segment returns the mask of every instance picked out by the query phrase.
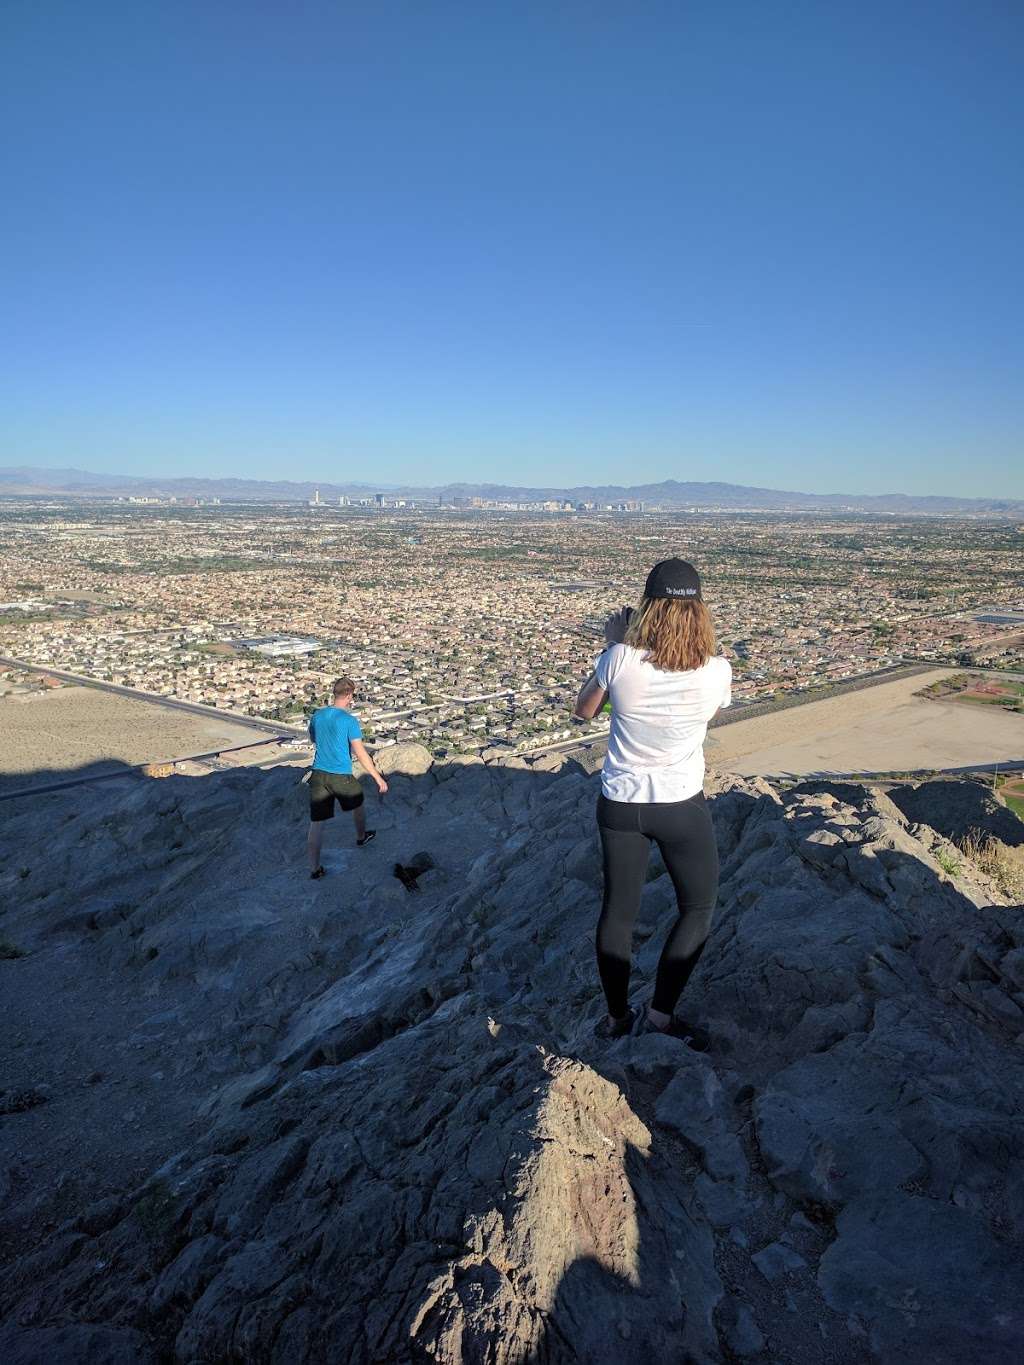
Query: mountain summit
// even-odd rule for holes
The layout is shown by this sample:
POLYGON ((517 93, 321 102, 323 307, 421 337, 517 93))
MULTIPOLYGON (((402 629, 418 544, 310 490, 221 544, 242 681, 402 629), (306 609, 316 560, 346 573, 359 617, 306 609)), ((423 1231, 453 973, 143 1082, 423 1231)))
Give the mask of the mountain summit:
MULTIPOLYGON (((350 830, 335 820, 324 881, 309 882, 302 864, 305 798, 295 767, 100 783, 48 795, 46 856, 25 852, 39 841, 39 803, 3 803, 4 995, 9 1002, 0 1151, 5 1272, 0 1352, 11 1362, 433 1362, 556 1363, 935 1361, 1008 1365, 1024 1357, 1024 926, 1006 885, 947 839, 945 783, 915 790, 912 818, 884 793, 854 784, 805 783, 781 794, 763 782, 715 776, 707 784, 723 862, 720 901, 709 944, 680 1008, 711 1032, 709 1053, 651 1034, 598 1043, 592 1029, 603 1010, 592 949, 601 878, 594 821, 596 779, 571 759, 435 765, 415 747, 391 752, 391 789, 367 849, 339 846, 350 830), (395 863, 427 867, 408 890, 395 863)), ((644 1001, 675 901, 655 859, 638 918, 634 999, 644 1001)))

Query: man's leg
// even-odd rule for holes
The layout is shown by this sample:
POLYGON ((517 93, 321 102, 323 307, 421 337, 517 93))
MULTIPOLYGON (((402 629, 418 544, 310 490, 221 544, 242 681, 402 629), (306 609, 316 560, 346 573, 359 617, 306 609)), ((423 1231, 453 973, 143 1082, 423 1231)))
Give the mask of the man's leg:
POLYGON ((362 841, 365 837, 366 832, 365 813, 365 806, 361 804, 357 807, 352 812, 357 840, 362 841))
POLYGON ((323 821, 310 821, 307 842, 307 851, 309 860, 310 872, 315 872, 319 869, 323 835, 323 821))

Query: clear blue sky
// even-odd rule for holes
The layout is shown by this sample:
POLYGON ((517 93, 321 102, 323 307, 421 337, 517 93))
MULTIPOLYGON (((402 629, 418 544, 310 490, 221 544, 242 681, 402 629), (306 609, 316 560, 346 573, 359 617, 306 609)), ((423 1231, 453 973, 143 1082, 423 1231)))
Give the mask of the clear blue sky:
POLYGON ((903 491, 1024 497, 1024 175, 1024 6, 1009 0, 855 3, 435 2, 283 3, 277 0, 5 0, 0 10, 3 220, 0 229, 0 464, 74 465, 99 471, 431 482, 454 479, 563 484, 697 478, 815 491, 903 491))

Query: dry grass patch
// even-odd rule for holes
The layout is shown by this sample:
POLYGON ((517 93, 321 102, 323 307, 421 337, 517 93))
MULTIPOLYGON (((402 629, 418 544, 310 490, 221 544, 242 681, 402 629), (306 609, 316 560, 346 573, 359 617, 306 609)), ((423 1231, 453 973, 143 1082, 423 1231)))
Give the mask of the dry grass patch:
POLYGON ((994 881, 1004 895, 1019 903, 1024 902, 1024 846, 1013 848, 993 837, 973 831, 958 844, 963 853, 984 873, 994 881))

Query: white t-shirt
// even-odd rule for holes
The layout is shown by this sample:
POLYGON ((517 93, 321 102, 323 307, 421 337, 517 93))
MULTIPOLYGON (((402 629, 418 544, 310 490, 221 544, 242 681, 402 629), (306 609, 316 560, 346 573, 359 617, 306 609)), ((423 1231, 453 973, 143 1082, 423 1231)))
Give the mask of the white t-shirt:
POLYGON ((713 656, 697 669, 678 672, 659 670, 647 662, 644 651, 614 643, 603 652, 594 668, 597 681, 610 695, 612 717, 608 748, 602 771, 602 791, 607 799, 628 803, 671 802, 687 799, 702 790, 705 768, 703 748, 708 723, 718 709, 731 704, 731 665, 724 656, 713 656))

